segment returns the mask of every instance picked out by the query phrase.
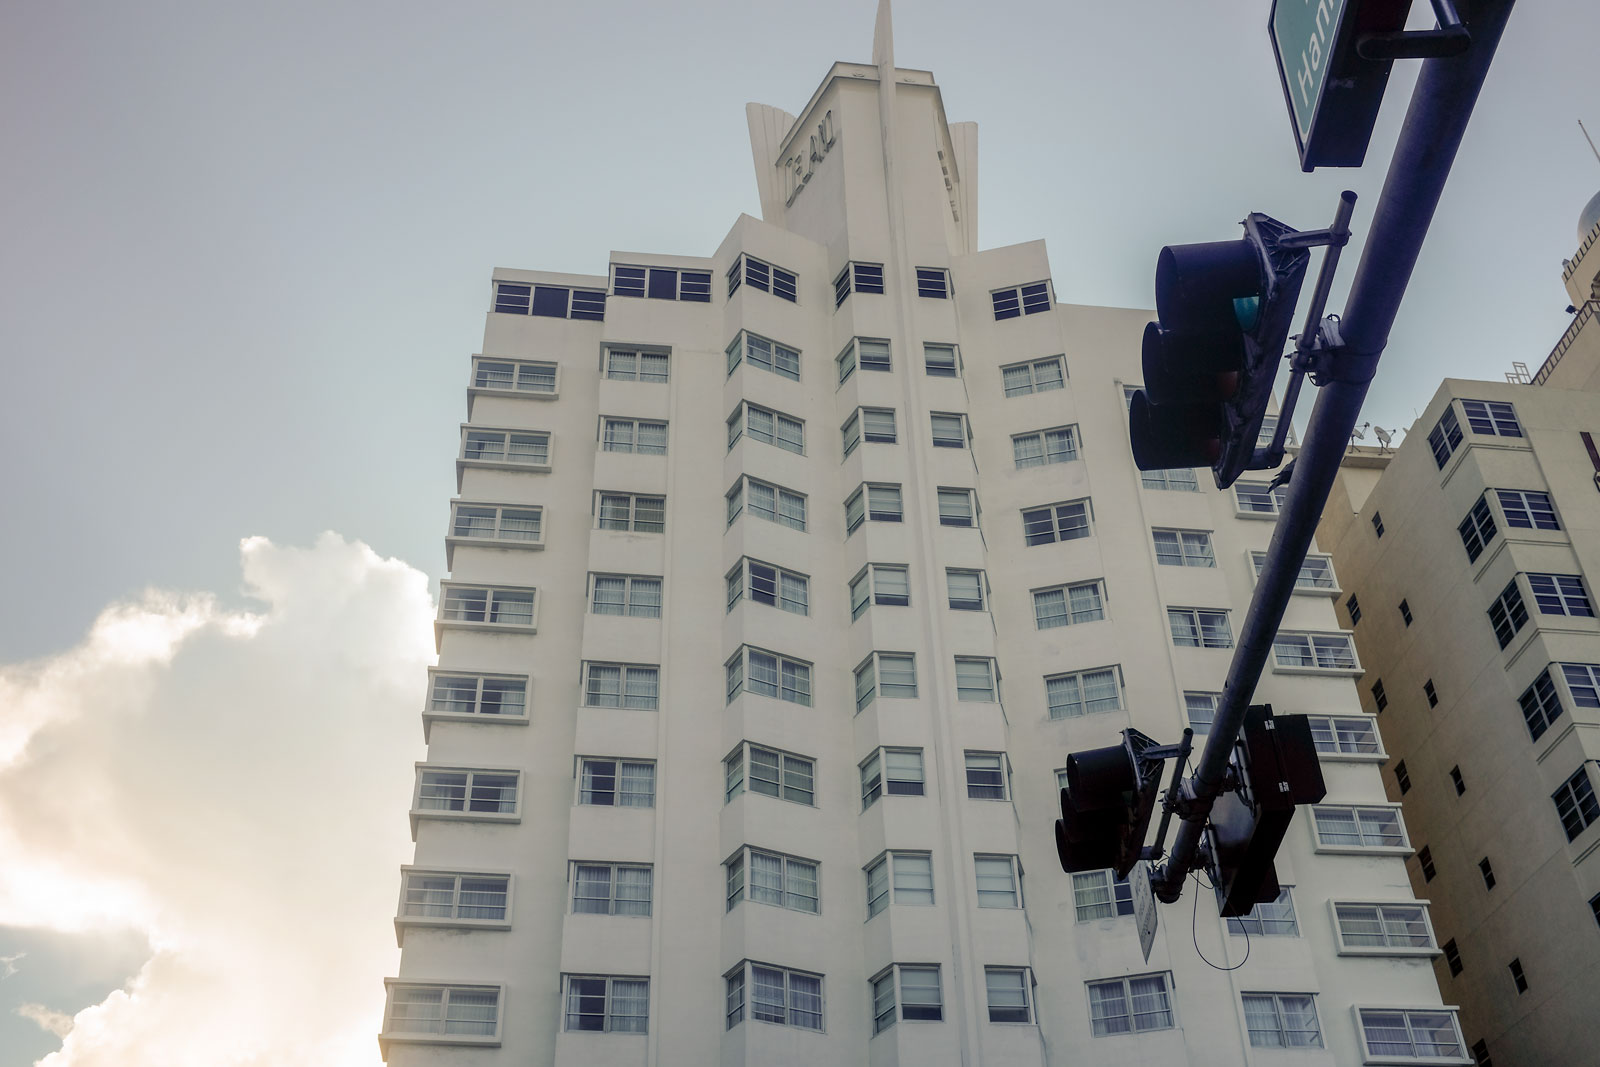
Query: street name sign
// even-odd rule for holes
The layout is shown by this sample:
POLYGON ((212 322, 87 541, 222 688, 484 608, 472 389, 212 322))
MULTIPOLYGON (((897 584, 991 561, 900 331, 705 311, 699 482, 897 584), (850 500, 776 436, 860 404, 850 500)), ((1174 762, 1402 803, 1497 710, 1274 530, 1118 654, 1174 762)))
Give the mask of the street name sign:
POLYGON ((1135 919, 1140 941, 1144 962, 1148 964, 1156 933, 1158 920, 1156 902, 1151 883, 1149 861, 1139 861, 1130 872, 1129 880, 1135 919))

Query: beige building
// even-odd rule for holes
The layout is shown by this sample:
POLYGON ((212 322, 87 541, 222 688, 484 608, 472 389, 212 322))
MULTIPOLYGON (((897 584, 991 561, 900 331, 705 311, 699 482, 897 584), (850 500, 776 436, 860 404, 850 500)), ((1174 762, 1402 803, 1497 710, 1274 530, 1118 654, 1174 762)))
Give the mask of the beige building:
POLYGON ((1331 551, 1345 591, 1339 602, 1341 622, 1353 629, 1363 666, 1362 700, 1382 723, 1387 793, 1402 804, 1416 855, 1408 864, 1414 891, 1428 899, 1444 955, 1433 962, 1445 999, 1461 1005, 1461 1023, 1478 1063, 1522 1067, 1600 1063, 1600 801, 1600 625, 1595 608, 1600 559, 1600 347, 1600 200, 1598 195, 1581 216, 1579 252, 1563 265, 1574 321, 1528 385, 1446 379, 1399 449, 1352 448, 1329 501, 1318 538, 1331 551))

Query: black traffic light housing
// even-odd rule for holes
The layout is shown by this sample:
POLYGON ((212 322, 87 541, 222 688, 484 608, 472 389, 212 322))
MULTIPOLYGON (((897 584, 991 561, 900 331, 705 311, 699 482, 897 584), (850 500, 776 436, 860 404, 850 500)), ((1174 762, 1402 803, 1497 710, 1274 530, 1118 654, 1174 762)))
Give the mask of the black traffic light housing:
POLYGON ((1134 393, 1130 405, 1130 430, 1136 465, 1142 470, 1210 466, 1219 489, 1228 487, 1246 470, 1276 465, 1256 443, 1288 336, 1310 254, 1304 244, 1284 240, 1299 232, 1259 212, 1244 219, 1245 237, 1240 240, 1164 247, 1159 255, 1156 274, 1157 321, 1147 325, 1142 344, 1144 387, 1134 393))
POLYGON ((1274 716, 1270 705, 1254 705, 1249 708, 1230 763, 1230 777, 1238 786, 1216 798, 1206 833, 1206 869, 1216 891, 1222 916, 1245 916, 1257 903, 1274 901, 1280 891, 1273 861, 1297 805, 1319 802, 1326 793, 1321 767, 1306 715, 1274 716))
POLYGON ((1076 872, 1113 868, 1119 878, 1126 878, 1141 854, 1159 788, 1162 759, 1146 754, 1158 748, 1153 739, 1132 728, 1124 730, 1122 744, 1069 754, 1066 769, 1068 786, 1060 791, 1062 818, 1056 821, 1056 844, 1063 871, 1076 872))

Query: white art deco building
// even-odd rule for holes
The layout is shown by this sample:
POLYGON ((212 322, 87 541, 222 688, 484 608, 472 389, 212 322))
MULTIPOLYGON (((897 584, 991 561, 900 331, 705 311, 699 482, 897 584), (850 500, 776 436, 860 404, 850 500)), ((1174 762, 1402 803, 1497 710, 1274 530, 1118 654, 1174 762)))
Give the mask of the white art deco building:
POLYGON ((1103 872, 1065 876, 1053 854, 1058 778, 1068 751, 1112 743, 1129 723, 1164 740, 1208 723, 1278 504, 1262 480, 1217 493, 1205 471, 1137 472, 1124 416, 1147 312, 1058 304, 1043 243, 977 249, 977 127, 950 123, 930 73, 894 67, 885 8, 871 64, 836 63, 797 117, 768 106, 747 109, 763 219, 741 216, 710 258, 617 252, 601 276, 495 270, 482 352, 472 358, 437 631, 440 654, 423 717, 429 743, 412 806, 416 861, 402 872, 396 926, 404 954, 389 989, 380 1044, 391 1065, 1216 1064, 1468 1063, 1463 1039, 1433 980, 1434 936, 1404 868, 1413 847, 1379 777, 1384 750, 1351 682, 1362 670, 1331 606, 1339 584, 1326 556, 1310 558, 1259 697, 1313 716, 1326 758, 1327 800, 1292 826, 1278 865, 1286 892, 1251 918, 1224 924, 1206 890, 1166 908, 1151 959, 1142 960, 1126 887, 1103 872))

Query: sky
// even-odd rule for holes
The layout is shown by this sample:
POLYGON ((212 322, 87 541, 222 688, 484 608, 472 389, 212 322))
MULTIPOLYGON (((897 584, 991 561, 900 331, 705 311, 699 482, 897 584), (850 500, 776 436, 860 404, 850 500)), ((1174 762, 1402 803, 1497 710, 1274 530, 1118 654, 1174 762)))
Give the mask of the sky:
MULTIPOLYGON (((84 3, 10 5, 0 27, 0 474, 12 609, 0 618, 0 844, 25 859, 0 873, 0 1066, 97 1064, 372 1063, 382 974, 393 972, 392 912, 423 680, 465 381, 496 266, 604 274, 611 250, 710 255, 740 212, 760 215, 742 107, 751 100, 800 111, 832 61, 870 58, 874 0, 822 0, 796 5, 345 2, 84 3), (206 1044, 226 1028, 252 1036, 231 1061, 206 1044), (178 1015, 216 1019, 204 1030, 156 1041, 178 1015), (327 914, 328 870, 355 888, 327 914), (339 945, 305 989, 304 958, 339 945)), ((1267 0, 1123 3, 901 0, 894 12, 898 64, 935 72, 950 120, 979 123, 979 240, 985 248, 1044 238, 1059 301, 1149 308, 1156 251, 1164 244, 1229 238, 1252 209, 1307 229, 1328 224, 1340 189, 1356 190, 1355 237, 1329 308, 1341 307, 1414 79, 1415 64, 1396 65, 1365 168, 1301 174, 1265 29, 1267 0)), ((1536 369, 1569 322, 1559 273, 1600 170, 1576 123, 1600 129, 1600 8, 1590 0, 1538 0, 1514 11, 1362 417, 1389 428, 1408 426, 1444 376, 1499 379, 1518 360, 1536 369)))

